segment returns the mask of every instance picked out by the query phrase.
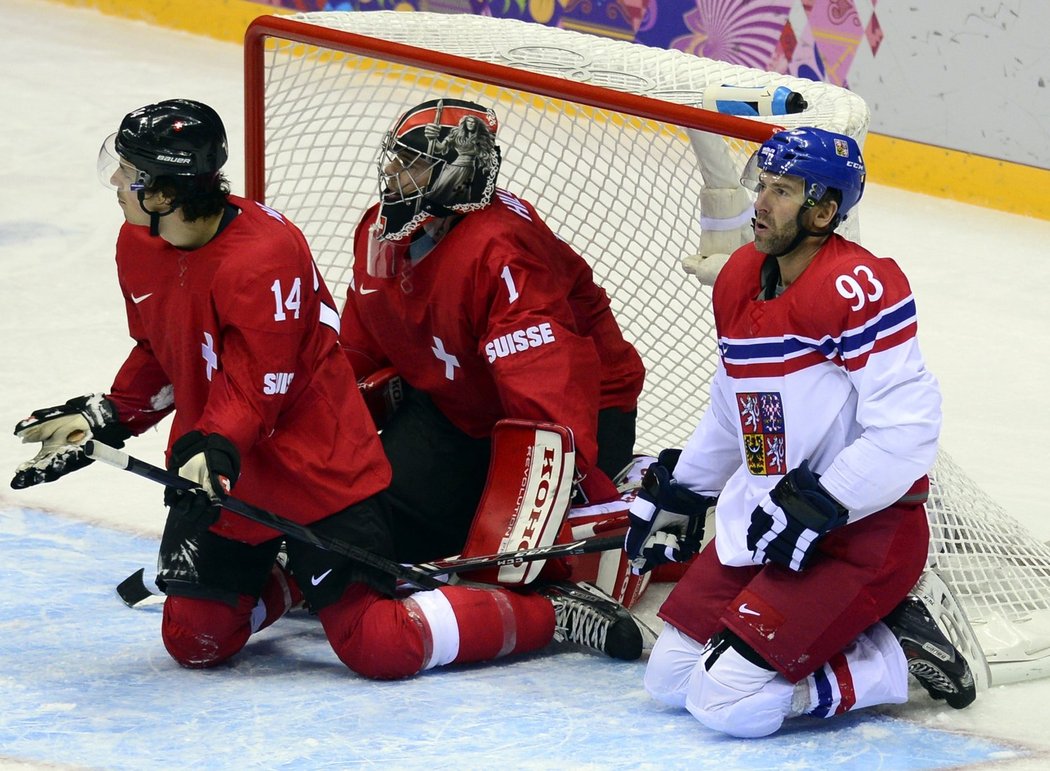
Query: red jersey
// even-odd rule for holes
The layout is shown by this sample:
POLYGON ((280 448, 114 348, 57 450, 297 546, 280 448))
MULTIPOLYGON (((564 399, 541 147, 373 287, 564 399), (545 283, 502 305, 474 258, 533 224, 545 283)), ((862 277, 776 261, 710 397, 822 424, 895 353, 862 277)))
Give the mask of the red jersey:
POLYGON ((466 215, 421 259, 396 278, 375 278, 366 271, 370 228, 377 214, 375 205, 364 216, 355 233, 355 265, 342 318, 341 341, 359 376, 391 364, 412 386, 426 392, 455 426, 472 437, 488 437, 497 421, 506 417, 550 421, 568 426, 574 433, 579 470, 586 474, 597 457, 597 415, 600 408, 635 409, 645 372, 638 353, 623 337, 604 290, 595 284, 589 264, 544 224, 532 205, 498 189, 489 207, 466 215))
MULTIPOLYGON (((338 316, 331 295, 318 274, 303 234, 280 214, 258 203, 231 196, 229 202, 241 212, 205 246, 187 252, 149 235, 147 227, 124 224, 117 240, 116 259, 119 282, 125 299, 130 335, 137 342, 115 379, 110 395, 125 426, 139 434, 175 409, 169 444, 192 429, 224 435, 241 454, 241 473, 233 491, 237 497, 302 524, 313 523, 387 487, 391 474, 373 425, 355 385, 353 374, 338 345, 338 316)), ((258 543, 279 534, 225 511, 212 531, 243 542, 258 543)))

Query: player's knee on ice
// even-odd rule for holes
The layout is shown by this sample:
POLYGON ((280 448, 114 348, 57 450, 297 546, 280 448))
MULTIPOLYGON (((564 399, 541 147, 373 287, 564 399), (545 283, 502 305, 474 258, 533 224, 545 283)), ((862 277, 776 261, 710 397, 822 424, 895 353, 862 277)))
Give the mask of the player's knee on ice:
MULTIPOLYGON (((683 706, 698 720, 709 728, 740 738, 756 738, 771 734, 779 729, 792 707, 793 686, 774 671, 749 661, 725 639, 715 639, 712 645, 705 646, 666 624, 651 654, 644 679, 646 690, 659 701, 674 706, 683 706)), ((738 638, 728 634, 738 645, 742 645, 738 638)))
POLYGON ((665 704, 680 708, 684 708, 690 678, 702 657, 705 646, 699 642, 682 633, 670 624, 665 624, 650 654, 644 676, 644 687, 653 698, 665 704))
POLYGON ((237 606, 209 599, 170 595, 164 605, 162 628, 162 638, 169 655, 181 666, 189 668, 205 668, 215 666, 227 660, 243 648, 251 633, 252 612, 256 603, 249 595, 240 597, 237 606))
POLYGON ((719 649, 715 648, 707 652, 692 674, 686 698, 685 708, 699 721, 709 728, 740 738, 756 738, 770 735, 779 729, 790 710, 794 687, 775 672, 750 662, 732 647, 725 647, 711 666, 707 667, 708 660, 714 657, 719 649))

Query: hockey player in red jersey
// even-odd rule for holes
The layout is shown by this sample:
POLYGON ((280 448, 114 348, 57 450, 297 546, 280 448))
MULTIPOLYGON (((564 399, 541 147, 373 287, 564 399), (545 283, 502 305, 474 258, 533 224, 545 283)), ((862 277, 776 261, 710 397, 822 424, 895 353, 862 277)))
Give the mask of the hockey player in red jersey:
POLYGON ((367 381, 374 372, 392 369, 406 386, 403 402, 382 425, 382 442, 393 469, 391 496, 397 518, 414 523, 398 550, 401 560, 420 561, 470 551, 475 542, 467 536, 485 493, 488 468, 503 464, 492 452, 493 429, 504 417, 552 422, 569 428, 574 438, 581 499, 593 504, 619 499, 610 479, 632 461, 637 401, 645 377, 641 358, 620 332, 605 291, 595 283, 588 263, 549 229, 532 204, 496 186, 501 157, 496 140, 497 118, 492 110, 470 101, 444 99, 425 102, 406 111, 385 138, 380 161, 381 200, 365 213, 355 232, 353 274, 342 316, 341 342, 358 377, 367 381))
POLYGON ((298 581, 291 583, 276 561, 282 535, 220 507, 227 494, 282 515, 323 534, 391 559, 398 536, 384 491, 390 480, 389 465, 337 337, 339 318, 301 232, 278 211, 231 194, 221 169, 227 158, 226 134, 219 116, 203 103, 176 99, 148 105, 127 115, 99 152, 99 173, 115 191, 126 220, 117 239, 116 265, 134 346, 108 393, 78 397, 56 407, 38 410, 15 427, 25 442, 42 442, 40 453, 17 470, 11 486, 19 488, 54 480, 89 463, 82 445, 90 437, 117 446, 173 413, 167 466, 201 486, 196 491, 166 490, 168 515, 160 547, 157 583, 166 593, 161 636, 171 656, 184 667, 213 667, 237 653, 254 633, 278 619, 302 596, 319 618, 336 655, 353 671, 372 678, 402 678, 433 666, 479 661, 540 648, 558 636, 622 658, 637 658, 642 650, 639 628, 623 608, 571 587, 553 586, 528 594, 497 588, 448 587, 399 597, 392 576, 292 538, 287 544, 287 566, 298 581))
POLYGON ((910 670, 934 697, 963 708, 975 698, 973 672, 918 598, 907 596, 925 567, 929 532, 924 507, 941 424, 941 396, 918 348, 915 302, 902 269, 832 232, 862 197, 866 167, 852 138, 817 129, 804 128, 778 133, 760 147, 745 170, 742 183, 756 191, 754 242, 736 250, 716 280, 713 298, 719 356, 709 408, 682 452, 665 451, 650 469, 632 513, 626 548, 640 572, 680 556, 678 535, 698 539, 704 513, 717 495, 715 536, 671 592, 658 613, 666 623, 648 662, 644 685, 656 699, 687 710, 705 726, 739 737, 767 736, 793 715, 828 717, 865 706, 906 701, 910 670))

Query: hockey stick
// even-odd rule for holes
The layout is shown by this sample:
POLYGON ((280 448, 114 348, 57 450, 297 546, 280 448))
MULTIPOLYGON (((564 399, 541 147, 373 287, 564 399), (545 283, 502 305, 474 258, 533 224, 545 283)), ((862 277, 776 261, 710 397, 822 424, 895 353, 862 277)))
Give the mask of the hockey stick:
MULTIPOLYGON (((226 498, 224 507, 247 518, 319 547, 333 551, 389 573, 400 579, 424 588, 437 588, 446 585, 435 577, 523 562, 579 555, 621 548, 623 541, 622 535, 583 539, 571 542, 484 556, 443 560, 412 566, 403 565, 371 553, 338 539, 323 537, 308 528, 234 498, 226 498)), ((172 472, 150 464, 96 441, 88 441, 84 451, 89 457, 164 484, 182 489, 196 489, 196 484, 172 472)), ((117 590, 127 605, 134 607, 154 594, 143 583, 144 570, 140 569, 121 582, 117 590)))
POLYGON ((624 541, 624 535, 616 535, 577 540, 567 543, 557 543, 545 546, 491 555, 462 558, 454 558, 419 564, 415 566, 429 575, 449 575, 471 571, 545 559, 575 556, 621 548, 624 541))
MULTIPOLYGON (((406 566, 367 551, 337 538, 318 533, 307 527, 233 497, 228 497, 222 502, 223 507, 245 518, 278 531, 288 536, 320 548, 332 551, 426 589, 434 589, 444 585, 430 574, 411 566, 406 566)), ((95 440, 90 440, 83 446, 87 457, 139 475, 170 487, 186 490, 199 489, 199 485, 171 471, 155 466, 95 440)), ((134 577, 130 576, 122 585, 134 577)))
MULTIPOLYGON (((536 560, 567 557, 622 548, 623 536, 617 535, 577 540, 572 542, 483 556, 442 560, 403 567, 418 570, 433 581, 435 576, 448 575, 536 560)), ((148 588, 144 580, 145 569, 140 568, 125 579, 117 586, 117 593, 129 607, 138 607, 152 598, 162 596, 148 588)), ((410 583, 420 585, 416 579, 409 579, 410 583)), ((437 586, 445 585, 442 581, 437 586)))
POLYGON ((146 569, 140 568, 117 585, 116 591, 121 600, 130 607, 134 608, 143 605, 152 600, 162 600, 165 595, 153 591, 146 585, 144 575, 146 569))

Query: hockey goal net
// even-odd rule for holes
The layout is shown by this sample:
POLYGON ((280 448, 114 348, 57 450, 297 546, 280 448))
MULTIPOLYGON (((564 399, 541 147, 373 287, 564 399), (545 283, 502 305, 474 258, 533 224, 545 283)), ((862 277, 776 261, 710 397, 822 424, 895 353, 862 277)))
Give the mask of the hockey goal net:
MULTIPOLYGON (((352 237, 358 218, 378 197, 377 155, 384 134, 408 106, 442 97, 468 99, 494 107, 500 120, 499 141, 504 153, 499 184, 533 203, 551 227, 586 257, 612 301, 619 322, 646 362, 647 376, 639 407, 637 451, 651 453, 684 443, 706 405, 716 357, 709 288, 686 270, 709 280, 719 257, 750 238, 750 200, 739 184, 740 170, 757 145, 780 127, 813 125, 851 135, 863 146, 870 114, 861 98, 842 88, 664 50, 516 21, 469 15, 383 12, 313 13, 257 18, 245 40, 247 194, 287 214, 308 236, 319 268, 338 302, 343 300, 351 270, 352 237), (717 113, 710 94, 723 86, 785 87, 802 94, 809 106, 801 113, 748 118, 717 113)), ((1050 551, 982 494, 943 452, 932 473, 930 562, 956 594, 999 683, 1050 673, 1050 551)), ((844 234, 859 241, 858 218, 852 214, 844 234)))

